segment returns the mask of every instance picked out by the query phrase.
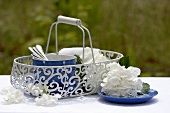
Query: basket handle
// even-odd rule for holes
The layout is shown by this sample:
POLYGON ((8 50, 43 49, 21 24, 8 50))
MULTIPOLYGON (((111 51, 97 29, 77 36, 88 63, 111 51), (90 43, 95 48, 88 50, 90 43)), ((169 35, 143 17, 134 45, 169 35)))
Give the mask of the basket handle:
POLYGON ((77 26, 78 24, 80 26, 82 24, 80 19, 73 18, 62 16, 61 15, 59 16, 58 17, 57 21, 58 19, 58 23, 63 23, 77 26))
POLYGON ((56 35, 55 33, 56 43, 56 54, 58 54, 58 43, 57 28, 58 24, 61 23, 65 24, 74 25, 78 27, 80 29, 81 29, 83 36, 83 65, 84 63, 84 55, 85 41, 85 34, 84 30, 86 30, 89 36, 90 46, 91 46, 91 50, 93 61, 94 64, 95 62, 93 49, 91 37, 89 30, 85 27, 83 26, 80 19, 73 18, 62 16, 58 16, 57 22, 55 22, 51 25, 49 33, 48 38, 46 49, 46 54, 48 53, 48 49, 50 40, 51 32, 54 25, 56 25, 55 27, 56 35))

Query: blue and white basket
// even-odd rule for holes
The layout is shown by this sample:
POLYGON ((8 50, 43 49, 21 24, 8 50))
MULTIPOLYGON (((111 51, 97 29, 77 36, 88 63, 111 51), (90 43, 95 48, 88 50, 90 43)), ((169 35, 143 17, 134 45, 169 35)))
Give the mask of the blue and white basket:
POLYGON ((117 61, 124 56, 120 53, 111 51, 104 50, 100 50, 100 54, 101 53, 108 59, 107 61, 95 63, 95 61, 92 44, 91 36, 89 30, 83 26, 80 19, 71 18, 69 17, 59 16, 57 22, 53 23, 50 29, 50 31, 46 48, 46 54, 48 53, 48 49, 50 40, 51 31, 53 26, 55 25, 56 30, 56 53, 54 54, 58 55, 58 51, 57 30, 57 25, 60 23, 74 25, 81 29, 83 34, 82 60, 82 64, 68 65, 55 66, 51 65, 46 65, 42 66, 34 65, 33 62, 32 56, 25 56, 19 57, 14 59, 13 65, 10 78, 11 83, 15 88, 19 89, 25 93, 30 95, 37 96, 41 96, 44 92, 52 95, 57 93, 61 94, 63 98, 68 97, 72 97, 97 93, 98 89, 100 88, 100 84, 103 78, 103 75, 108 72, 106 65, 113 62, 117 62, 117 61), (91 50, 91 54, 93 59, 93 62, 88 64, 84 63, 85 45, 85 34, 84 30, 88 32, 89 37, 91 50))

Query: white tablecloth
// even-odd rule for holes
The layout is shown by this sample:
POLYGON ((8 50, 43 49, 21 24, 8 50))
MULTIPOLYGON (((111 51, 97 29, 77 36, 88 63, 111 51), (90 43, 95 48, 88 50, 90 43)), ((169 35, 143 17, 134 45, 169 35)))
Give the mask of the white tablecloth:
MULTIPOLYGON (((2 103, 0 103, 0 113, 5 112, 16 113, 20 112, 25 113, 33 113, 31 112, 38 113, 50 113, 54 112, 59 113, 161 113, 170 113, 170 86, 170 78, 165 78, 159 77, 161 78, 156 77, 156 78, 151 77, 145 78, 147 77, 141 77, 142 81, 147 82, 151 85, 151 88, 156 90, 158 91, 158 95, 151 100, 146 103, 133 105, 120 104, 112 103, 106 101, 102 99, 96 94, 97 95, 92 95, 81 97, 72 98, 64 99, 59 100, 57 105, 50 107, 36 106, 33 97, 26 97, 30 99, 30 100, 25 103, 21 104, 15 104, 5 105, 2 103)), ((0 91, 3 87, 10 86, 10 76, 8 75, 0 75, 0 91)), ((1 99, 0 101, 2 101, 2 97, 1 99)))

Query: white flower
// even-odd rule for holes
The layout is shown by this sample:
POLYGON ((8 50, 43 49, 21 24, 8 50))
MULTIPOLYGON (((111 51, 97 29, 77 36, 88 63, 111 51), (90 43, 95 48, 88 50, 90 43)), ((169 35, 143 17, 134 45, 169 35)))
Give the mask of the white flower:
MULTIPOLYGON (((93 49, 94 56, 95 62, 96 63, 107 61, 109 60, 104 56, 104 55, 100 53, 100 49, 93 49)), ((91 48, 87 47, 86 47, 84 53, 85 51, 84 56, 84 63, 85 63, 89 64, 87 63, 93 63, 92 53, 91 48)), ((83 54, 82 55, 81 53, 80 58, 83 59, 83 54)))
POLYGON ((8 87, 3 88, 0 93, 1 95, 5 95, 9 92, 15 90, 15 88, 10 86, 6 86, 8 87))
POLYGON ((136 83, 136 87, 137 85, 136 89, 138 90, 142 90, 143 86, 143 83, 141 79, 138 79, 136 83))
MULTIPOLYGON (((81 47, 74 47, 72 48, 64 48, 59 51, 59 55, 75 55, 75 54, 80 56, 81 60, 83 57, 83 48, 81 47)), ((96 64, 97 63, 101 62, 108 61, 108 60, 104 55, 100 53, 100 49, 94 48, 93 47, 93 51, 96 64)), ((85 49, 84 47, 84 63, 89 64, 87 63, 92 63, 93 61, 91 49, 90 47, 86 47, 85 49)))
POLYGON ((36 104, 37 105, 44 106, 48 106, 55 105, 59 98, 61 98, 61 95, 57 94, 53 96, 52 95, 44 94, 40 97, 35 98, 36 104))
POLYGON ((27 85, 27 90, 29 90, 33 95, 38 96, 43 93, 43 87, 38 84, 35 84, 31 83, 27 85))
POLYGON ((108 73, 104 75, 103 83, 101 83, 102 91, 103 92, 108 95, 113 96, 118 96, 131 97, 129 96, 135 97, 137 95, 137 91, 142 89, 142 81, 139 79, 137 79, 138 75, 140 75, 140 71, 141 72, 139 68, 133 67, 132 66, 127 68, 127 69, 123 66, 121 66, 117 63, 114 62, 107 65, 108 73))
POLYGON ((4 97, 3 99, 5 100, 2 102, 10 104, 16 103, 20 103, 25 102, 25 98, 24 93, 19 90, 20 89, 15 89, 14 87, 11 86, 4 88, 1 90, 1 95, 5 96, 4 97))

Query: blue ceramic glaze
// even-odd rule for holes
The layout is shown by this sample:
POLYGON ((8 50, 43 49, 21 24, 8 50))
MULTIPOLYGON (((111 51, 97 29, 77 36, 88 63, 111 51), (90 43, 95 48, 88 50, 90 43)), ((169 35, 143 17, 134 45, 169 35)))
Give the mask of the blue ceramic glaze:
POLYGON ((108 96, 104 94, 103 95, 103 91, 102 93, 100 89, 98 92, 98 93, 102 98, 106 100, 114 103, 129 104, 137 104, 146 102, 150 100, 159 93, 155 90, 154 89, 150 89, 148 93, 148 94, 139 95, 136 97, 128 97, 130 98, 124 97, 110 96, 108 96))
MULTIPOLYGON (((58 55, 52 54, 48 54, 47 57, 50 60, 48 61, 39 60, 35 59, 32 59, 33 63, 33 65, 40 66, 45 66, 47 67, 46 72, 47 70, 50 74, 53 71, 54 72, 53 75, 55 74, 55 76, 54 76, 50 79, 48 84, 46 85, 51 85, 49 84, 53 81, 55 81, 60 85, 58 86, 64 88, 64 90, 66 90, 71 87, 74 89, 76 87, 74 86, 69 85, 65 87, 64 86, 62 83, 60 78, 58 77, 61 75, 57 75, 57 66, 72 65, 76 65, 77 59, 75 56, 58 55), (48 66, 56 66, 56 68, 48 68, 48 66), (53 69, 55 70, 52 70, 53 69)), ((68 82, 71 77, 75 75, 76 67, 72 66, 69 66, 68 69, 72 69, 71 73, 67 73, 65 71, 59 70, 59 73, 63 75, 66 73, 67 75, 69 77, 65 78, 65 82, 68 82)), ((39 77, 45 76, 44 77, 46 78, 41 82, 43 82, 49 78, 50 76, 45 74, 42 68, 38 68, 40 69, 38 70, 33 73, 37 73, 37 71, 38 71, 40 76, 39 77)), ((54 94, 59 93, 60 95, 59 91, 55 90, 57 91, 50 92, 50 94, 54 94)), ((55 84, 54 85, 51 89, 56 88, 54 87, 58 87, 55 84)), ((74 81, 73 79, 72 82, 74 81)))
POLYGON ((48 61, 35 59, 32 59, 33 63, 33 65, 40 66, 56 66, 71 65, 75 65, 77 61, 77 58, 74 56, 60 55, 52 54, 48 54, 46 55, 49 60, 48 61))

